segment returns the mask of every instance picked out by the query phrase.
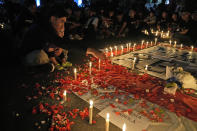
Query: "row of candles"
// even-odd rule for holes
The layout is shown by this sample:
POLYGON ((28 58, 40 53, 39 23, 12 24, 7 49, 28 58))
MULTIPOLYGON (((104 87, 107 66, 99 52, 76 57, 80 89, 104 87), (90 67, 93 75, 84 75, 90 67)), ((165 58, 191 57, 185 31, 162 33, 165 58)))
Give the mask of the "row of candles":
MULTIPOLYGON (((105 50, 106 56, 110 50, 111 53, 110 54, 111 58, 112 57, 115 55, 113 54, 118 55, 118 46, 114 46, 114 49, 113 47, 105 48, 105 50), (115 50, 115 53, 112 51, 115 50)), ((147 47, 155 45, 157 44, 157 40, 159 39, 155 38, 155 42, 153 44, 153 41, 149 42, 147 40, 146 44, 144 40, 142 40, 141 45, 141 49, 143 49, 143 45, 145 44, 145 48, 149 48, 147 47)), ((135 42, 132 47, 131 44, 132 43, 127 43, 126 46, 127 52, 130 52, 131 50, 131 46, 133 49, 134 52, 136 49, 137 44, 135 42)), ((120 46, 121 52, 122 55, 124 52, 124 46, 122 45, 120 46)))
MULTIPOLYGON (((93 101, 91 100, 90 99, 89 115, 89 124, 92 124, 93 110, 93 101)), ((105 131, 109 131, 109 113, 107 113, 106 122, 105 131)), ((92 73, 92 62, 89 62, 89 75, 93 74, 92 73)), ((132 70, 134 70, 136 61, 137 59, 135 56, 133 60, 132 70)), ((77 70, 78 69, 74 68, 74 79, 77 80, 77 70)), ((64 91, 63 96, 64 101, 68 100, 67 99, 67 93, 68 92, 64 91)), ((127 50, 130 50, 131 44, 130 42, 128 45, 127 43, 127 50)), ((99 63, 98 67, 100 71, 101 65, 100 66, 101 62, 101 61, 99 58, 98 65, 99 63)), ((122 130, 122 131, 126 131, 126 124, 124 124, 122 130)), ((148 70, 148 65, 146 65, 145 68, 145 72, 149 71, 148 70)), ((144 43, 144 40, 142 40, 141 46, 141 50, 144 43)), ((175 40, 174 42, 174 46, 175 48, 177 43, 175 40)), ((112 47, 108 48, 112 51, 110 52, 113 53, 113 51, 112 47)), ((115 52, 117 52, 117 46, 113 47, 115 48, 115 52)), ((157 38, 155 38, 155 46, 157 42, 157 38)), ((122 45, 121 47, 122 51, 121 51, 122 53, 124 48, 122 45)), ((170 40, 169 42, 171 46, 172 42, 172 41, 170 40)), ((192 52, 194 48, 193 46, 192 46, 191 47, 192 52)), ((135 43, 133 48, 135 48, 136 44, 135 43)), ((183 47, 182 43, 181 45, 181 49, 183 47)), ((148 47, 147 45, 146 48, 148 47)), ((107 48, 106 49, 108 52, 107 48)))
MULTIPOLYGON (((177 46, 177 42, 175 40, 174 43, 173 47, 176 48, 177 46)), ((171 47, 173 42, 171 40, 170 39, 169 43, 171 47)), ((180 47, 180 49, 183 49, 183 44, 181 44, 180 47)), ((191 49, 192 52, 194 48, 194 47, 192 44, 191 49)))
MULTIPOLYGON (((151 28, 151 33, 157 37, 160 36, 162 38, 169 38, 170 36, 170 31, 165 32, 163 31, 157 31, 159 30, 155 31, 152 29, 151 28)), ((141 32, 144 32, 145 35, 149 35, 149 32, 147 30, 145 30, 141 32)))
MULTIPOLYGON (((93 74, 92 73, 92 62, 89 62, 89 75, 93 74)), ((74 75, 74 79, 77 80, 77 69, 75 68, 73 69, 74 75)), ((99 64, 98 67, 100 71, 101 65, 101 60, 99 58, 99 64)))
MULTIPOLYGON (((93 122, 93 102, 91 99, 89 103, 90 104, 89 109, 89 124, 92 124, 93 122)), ((105 127, 105 131, 109 131, 109 113, 107 113, 106 116, 106 122, 105 127)), ((63 94, 63 97, 64 101, 67 101, 67 91, 65 90, 63 94)), ((126 131, 126 124, 123 124, 123 126, 122 131, 126 131)))

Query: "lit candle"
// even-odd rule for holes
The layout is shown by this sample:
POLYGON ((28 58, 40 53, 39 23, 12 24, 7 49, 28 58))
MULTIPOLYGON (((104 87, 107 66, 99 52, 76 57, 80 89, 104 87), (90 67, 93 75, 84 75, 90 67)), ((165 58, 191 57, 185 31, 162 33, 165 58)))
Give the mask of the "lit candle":
POLYGON ((106 124, 105 131, 109 131, 109 113, 107 113, 106 118, 106 124))
POLYGON ((123 126, 122 131, 126 131, 126 124, 124 122, 123 126))
POLYGON ((134 70, 135 69, 136 57, 134 57, 133 61, 132 70, 134 70))
POLYGON ((99 70, 100 70, 101 64, 101 60, 99 58, 98 65, 99 70))
POLYGON ((92 62, 89 62, 89 75, 93 74, 92 73, 92 62))
POLYGON ((157 43, 157 38, 155 38, 155 46, 157 43))
POLYGON ((113 50, 112 47, 109 47, 112 54, 113 50))
POLYGON ((89 114, 89 124, 92 124, 93 111, 93 101, 91 99, 90 101, 89 114))
POLYGON ((176 46, 177 42, 175 40, 174 44, 174 48, 176 48, 176 46))
POLYGON ((106 53, 108 53, 108 48, 105 49, 106 53))
POLYGON ((194 47, 195 46, 191 46, 191 51, 193 51, 194 47))
POLYGON ((182 49, 183 45, 184 44, 181 44, 180 49, 182 49))
POLYGON ((106 54, 106 58, 108 54, 108 48, 105 49, 106 54))
POLYGON ((158 31, 156 31, 156 37, 158 35, 158 31))
POLYGON ((169 30, 167 33, 167 37, 169 37, 169 30))
POLYGON ((151 42, 151 47, 152 45, 152 40, 151 42))
POLYGON ((135 51, 135 48, 136 44, 134 44, 133 47, 133 51, 135 51))
POLYGON ((163 30, 161 33, 161 37, 163 37, 163 30))
POLYGON ((148 40, 146 43, 146 48, 148 48, 148 40))
POLYGON ((172 41, 170 40, 169 42, 171 47, 171 45, 172 41))
POLYGON ((67 91, 65 90, 63 94, 63 97, 64 101, 67 101, 67 91))
POLYGON ((129 48, 127 43, 126 45, 127 49, 127 53, 129 49, 127 48, 129 48))
POLYGON ((125 47, 121 46, 121 54, 123 54, 124 48, 125 47))
POLYGON ((113 52, 111 52, 111 57, 113 57, 113 52))
POLYGON ((129 52, 131 48, 131 43, 129 43, 129 52))
POLYGON ((78 69, 74 68, 74 77, 76 81, 77 79, 77 70, 78 69))
POLYGON ((148 65, 145 66, 145 71, 148 71, 148 65))
POLYGON ((143 47, 144 39, 143 41, 142 39, 141 46, 141 50, 143 47))
POLYGON ((151 29, 151 33, 155 32, 153 31, 155 30, 151 29))
POLYGON ((115 50, 115 55, 117 55, 117 46, 114 46, 115 50))

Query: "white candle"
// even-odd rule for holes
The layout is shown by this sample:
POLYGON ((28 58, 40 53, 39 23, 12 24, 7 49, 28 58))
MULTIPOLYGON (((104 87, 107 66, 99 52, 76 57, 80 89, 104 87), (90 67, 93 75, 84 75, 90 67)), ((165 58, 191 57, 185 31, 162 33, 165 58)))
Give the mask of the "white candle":
POLYGON ((146 43, 146 48, 148 48, 148 40, 146 43))
POLYGON ((167 33, 167 37, 169 37, 169 30, 167 33))
POLYGON ((131 43, 129 43, 129 52, 131 48, 131 43))
POLYGON ((98 65, 99 70, 100 70, 101 64, 101 60, 99 58, 98 65))
POLYGON ((183 45, 182 43, 180 47, 182 50, 183 45))
POLYGON ((133 61, 132 70, 134 70, 136 61, 136 57, 134 57, 133 61))
POLYGON ((176 46, 177 42, 175 40, 174 44, 174 48, 176 48, 176 46))
POLYGON ((156 31, 156 37, 158 35, 158 31, 156 31))
POLYGON ((92 73, 92 62, 89 62, 89 75, 93 74, 92 73))
POLYGON ((169 42, 171 47, 171 45, 172 41, 170 40, 169 42))
POLYGON ((106 58, 108 55, 108 48, 106 48, 105 50, 106 58))
POLYGON ((135 48, 136 44, 134 44, 133 47, 133 51, 135 51, 135 48))
POLYGON ((163 37, 163 30, 161 33, 161 37, 163 37))
POLYGON ((191 46, 191 51, 193 51, 194 47, 195 46, 191 46))
POLYGON ((148 65, 145 66, 145 71, 149 70, 148 69, 148 65))
POLYGON ((106 118, 106 122, 105 131, 109 131, 109 113, 107 113, 106 118))
POLYGON ((123 126, 122 131, 126 131, 126 124, 124 122, 123 126))
POLYGON ((76 81, 77 79, 77 70, 78 69, 74 68, 74 77, 76 81))
POLYGON ((93 101, 91 99, 90 101, 89 114, 89 124, 92 124, 93 111, 93 101))
POLYGON ((152 40, 151 42, 151 47, 152 45, 152 40))
POLYGON ((151 33, 155 32, 153 31, 155 30, 151 29, 151 33))
POLYGON ((125 47, 121 46, 121 54, 123 54, 124 48, 125 47))
POLYGON ((113 52, 111 52, 111 57, 113 57, 113 52))
POLYGON ((129 50, 129 44, 126 44, 127 49, 127 53, 129 50))
POLYGON ((67 101, 67 91, 65 90, 63 94, 63 97, 64 101, 67 101))
POLYGON ((155 46, 157 43, 157 38, 155 38, 155 46))
POLYGON ((108 48, 105 49, 106 53, 108 53, 108 48))
POLYGON ((112 54, 113 50, 112 47, 109 47, 112 54))
POLYGON ((141 46, 141 50, 143 47, 144 39, 143 41, 142 39, 141 46))
POLYGON ((115 50, 115 55, 117 55, 117 46, 114 46, 115 50))

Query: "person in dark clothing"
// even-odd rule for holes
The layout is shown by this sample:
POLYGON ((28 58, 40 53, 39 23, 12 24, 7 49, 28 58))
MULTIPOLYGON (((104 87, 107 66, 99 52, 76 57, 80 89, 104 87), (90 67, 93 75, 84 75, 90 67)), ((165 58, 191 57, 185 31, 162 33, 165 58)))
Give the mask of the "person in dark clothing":
POLYGON ((197 46, 197 37, 196 36, 197 32, 196 28, 197 30, 197 13, 196 12, 192 14, 192 20, 191 27, 192 27, 189 32, 189 34, 193 43, 195 43, 195 46, 197 46))
POLYGON ((157 29, 160 30, 165 30, 166 31, 168 27, 169 22, 168 15, 166 11, 163 11, 160 19, 158 20, 157 25, 157 29))
POLYGON ((171 17, 171 20, 169 25, 168 26, 168 30, 169 30, 173 33, 177 32, 178 30, 179 32, 180 22, 180 21, 177 13, 173 13, 171 17))
POLYGON ((82 39, 83 33, 83 22, 81 13, 82 13, 80 9, 78 8, 73 11, 73 15, 71 15, 68 21, 70 25, 68 27, 69 33, 69 37, 72 41, 72 39, 78 40, 82 40, 83 38, 82 39))
POLYGON ((130 37, 131 36, 137 36, 135 35, 139 34, 137 29, 138 23, 136 15, 136 11, 132 9, 130 9, 129 12, 127 19, 127 26, 129 33, 128 31, 130 37))
POLYGON ((85 39, 92 39, 90 40, 96 39, 96 38, 98 31, 99 17, 97 17, 95 9, 91 8, 89 14, 89 18, 86 23, 85 26, 85 32, 86 36, 85 34, 85 39))
POLYGON ((104 16, 100 18, 99 27, 99 31, 100 29, 99 33, 103 38, 107 38, 111 37, 115 35, 113 30, 114 26, 114 11, 110 9, 111 10, 106 11, 105 15, 104 16))
POLYGON ((58 58, 59 60, 60 58, 61 65, 65 64, 66 60, 66 55, 67 55, 63 50, 63 49, 58 46, 61 42, 64 35, 64 24, 66 21, 66 16, 63 9, 58 9, 55 7, 53 7, 48 17, 49 23, 48 21, 46 22, 40 23, 31 27, 31 29, 27 32, 23 41, 22 48, 23 56, 25 56, 25 63, 28 65, 33 66, 46 64, 50 62, 54 65, 59 66, 58 58))
MULTIPOLYGON (((67 51, 62 48, 61 48, 64 42, 62 38, 64 37, 64 29, 65 31, 64 25, 66 21, 67 15, 66 16, 65 11, 61 6, 57 6, 55 5, 50 11, 48 16, 45 22, 39 24, 34 26, 26 33, 25 38, 23 42, 23 49, 22 47, 23 52, 23 56, 25 56, 25 63, 30 66, 43 65, 51 62, 52 64, 50 65, 54 65, 58 68, 56 69, 60 69, 63 67, 67 66, 67 61, 66 63, 67 57, 67 51)), ((90 48, 86 48, 86 53, 94 56, 98 58, 103 58, 104 55, 95 50, 90 48)))
POLYGON ((190 19, 190 13, 186 11, 184 12, 182 12, 181 19, 182 19, 180 23, 180 31, 174 34, 174 38, 180 41, 181 42, 188 43, 186 44, 191 44, 192 42, 190 37, 191 31, 193 27, 192 26, 192 21, 190 19))
POLYGON ((24 4, 25 7, 24 8, 21 12, 19 16, 17 17, 13 30, 16 37, 16 40, 14 41, 18 41, 18 43, 17 47, 20 47, 21 45, 21 43, 24 37, 24 35, 31 26, 32 25, 36 22, 36 9, 37 11, 35 0, 26 0, 24 4))
POLYGON ((144 20, 145 23, 144 26, 145 29, 148 30, 149 33, 151 33, 151 29, 154 29, 156 24, 156 17, 153 11, 150 11, 149 16, 147 16, 144 20))
POLYGON ((116 18, 114 24, 114 29, 115 33, 118 38, 123 37, 125 37, 127 32, 129 31, 126 29, 127 23, 126 18, 125 20, 124 14, 120 11, 118 11, 116 15, 116 18))

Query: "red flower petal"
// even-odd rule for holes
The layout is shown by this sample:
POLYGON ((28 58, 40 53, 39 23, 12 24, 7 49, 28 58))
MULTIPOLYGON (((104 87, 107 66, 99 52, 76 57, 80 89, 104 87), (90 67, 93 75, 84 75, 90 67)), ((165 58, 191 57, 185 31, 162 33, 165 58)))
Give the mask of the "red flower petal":
POLYGON ((112 104, 109 105, 113 108, 116 108, 116 106, 112 104))

